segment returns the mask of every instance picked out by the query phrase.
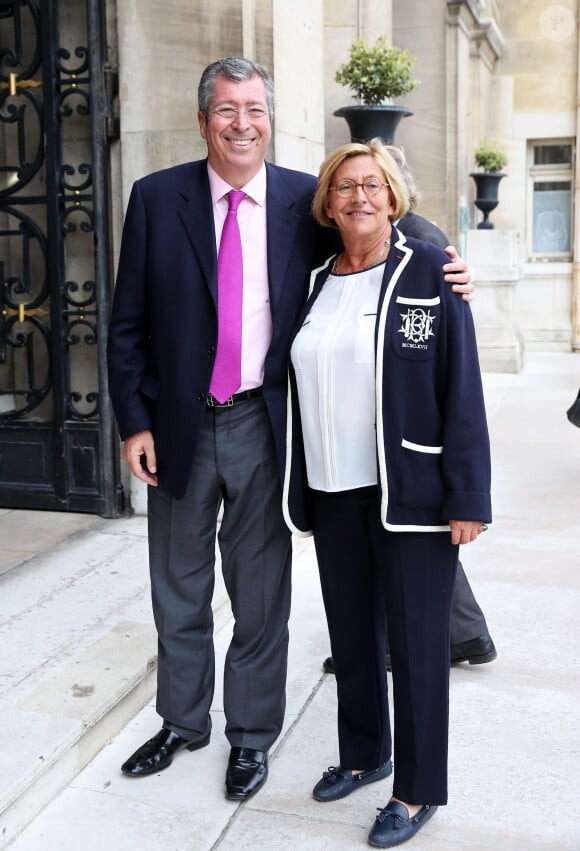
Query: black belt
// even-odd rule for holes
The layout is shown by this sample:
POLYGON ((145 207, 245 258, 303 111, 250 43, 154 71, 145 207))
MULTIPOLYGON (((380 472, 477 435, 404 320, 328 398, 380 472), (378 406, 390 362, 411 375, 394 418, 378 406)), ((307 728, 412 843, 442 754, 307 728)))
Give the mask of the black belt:
POLYGON ((211 393, 206 393, 206 401, 208 406, 214 408, 223 408, 230 407, 239 402, 263 395, 262 394, 262 387, 257 387, 234 394, 223 402, 219 402, 211 393))

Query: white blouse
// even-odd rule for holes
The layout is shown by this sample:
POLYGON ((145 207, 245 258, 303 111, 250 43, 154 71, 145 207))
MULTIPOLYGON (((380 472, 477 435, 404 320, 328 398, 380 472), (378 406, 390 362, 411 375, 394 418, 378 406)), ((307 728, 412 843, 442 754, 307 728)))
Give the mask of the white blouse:
POLYGON ((330 274, 295 339, 291 349, 291 359, 296 375, 300 411, 303 431, 308 482, 311 488, 328 492, 342 491, 377 484, 375 413, 375 364, 374 337, 379 295, 384 271, 384 263, 356 273, 342 275, 330 274))

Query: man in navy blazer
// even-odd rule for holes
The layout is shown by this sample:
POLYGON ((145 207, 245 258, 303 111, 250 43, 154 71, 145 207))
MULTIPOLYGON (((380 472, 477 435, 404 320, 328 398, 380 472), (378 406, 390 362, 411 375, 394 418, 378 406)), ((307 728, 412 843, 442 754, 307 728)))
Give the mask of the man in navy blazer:
MULTIPOLYGON (((234 628, 224 667, 224 711, 231 750, 226 775, 226 797, 240 801, 256 793, 267 777, 268 750, 281 732, 284 715, 290 593, 291 539, 283 518, 281 489, 285 452, 288 343, 306 296, 310 270, 335 250, 335 234, 318 226, 309 212, 316 183, 315 177, 265 163, 273 112, 273 81, 260 65, 238 57, 214 62, 203 72, 198 92, 200 133, 208 145, 208 159, 178 166, 147 176, 134 184, 126 214, 109 337, 110 391, 130 470, 148 485, 149 554, 154 616, 159 639, 157 708, 164 726, 122 765, 123 773, 136 778, 167 768, 177 750, 201 748, 209 743, 214 677, 212 598, 218 511, 224 506, 218 535, 224 579, 234 613, 234 628), (243 263, 242 375, 239 390, 223 403, 209 393, 218 340, 217 255, 230 190, 245 191, 238 211, 243 263)), ((451 263, 447 279, 462 293, 472 291, 465 263, 451 263)))

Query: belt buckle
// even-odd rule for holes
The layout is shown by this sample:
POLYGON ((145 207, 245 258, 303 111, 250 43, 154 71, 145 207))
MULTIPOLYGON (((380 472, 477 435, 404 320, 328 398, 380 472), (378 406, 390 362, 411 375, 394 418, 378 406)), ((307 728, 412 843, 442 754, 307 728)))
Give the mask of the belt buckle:
POLYGON ((206 398, 207 404, 208 407, 221 408, 230 407, 234 404, 232 395, 223 403, 219 403, 212 394, 208 394, 206 398))

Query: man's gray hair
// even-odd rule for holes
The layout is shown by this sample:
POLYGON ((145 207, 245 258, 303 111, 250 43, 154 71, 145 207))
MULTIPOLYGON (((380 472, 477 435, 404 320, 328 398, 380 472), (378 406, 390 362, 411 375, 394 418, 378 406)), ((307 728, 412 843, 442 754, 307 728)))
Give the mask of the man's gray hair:
POLYGON ((385 145, 386 149, 391 155, 399 168, 407 186, 409 197, 409 211, 415 210, 421 199, 421 193, 415 182, 412 172, 411 173, 403 148, 393 145, 385 145))
POLYGON ((198 109, 208 119, 211 101, 215 91, 216 78, 222 76, 236 83, 258 76, 263 80, 265 89, 266 101, 270 119, 272 119, 274 111, 274 85, 271 77, 263 66, 251 60, 241 57, 229 57, 215 61, 207 66, 202 73, 198 89, 198 109))

